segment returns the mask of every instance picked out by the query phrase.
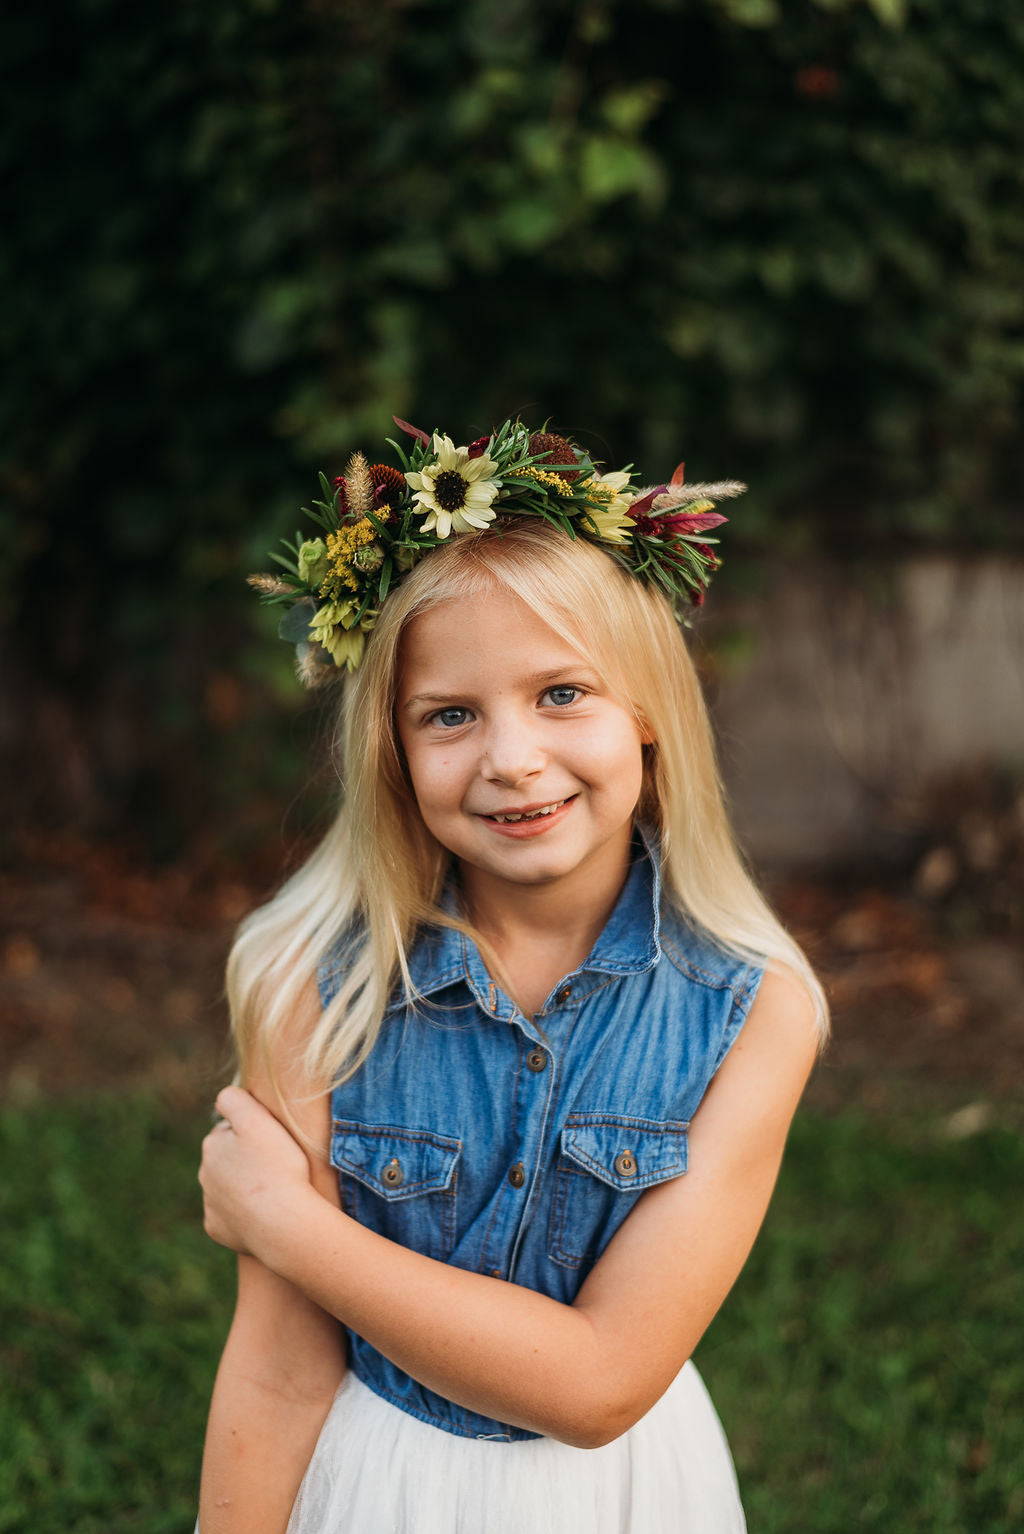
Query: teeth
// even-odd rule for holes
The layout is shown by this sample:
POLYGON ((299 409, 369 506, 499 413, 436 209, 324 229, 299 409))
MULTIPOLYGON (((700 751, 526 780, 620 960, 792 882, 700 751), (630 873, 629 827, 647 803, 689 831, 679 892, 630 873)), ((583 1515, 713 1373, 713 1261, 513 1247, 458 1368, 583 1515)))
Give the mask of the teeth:
POLYGON ((513 823, 523 820, 531 820, 549 815, 562 806, 566 801, 562 800, 543 807, 536 811, 525 814, 514 814, 496 815, 489 817, 498 823, 513 823))

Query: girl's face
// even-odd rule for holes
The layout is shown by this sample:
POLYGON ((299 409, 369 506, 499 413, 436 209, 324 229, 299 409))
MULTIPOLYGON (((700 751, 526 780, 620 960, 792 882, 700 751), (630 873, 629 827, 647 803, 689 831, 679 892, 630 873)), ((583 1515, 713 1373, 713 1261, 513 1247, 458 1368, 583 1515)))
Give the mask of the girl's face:
POLYGON ((625 867, 634 811, 641 791, 643 736, 633 715, 615 699, 585 658, 516 597, 497 593, 442 604, 412 619, 403 635, 396 721, 418 807, 427 827, 463 864, 504 885, 548 885, 563 880, 575 885, 625 867))

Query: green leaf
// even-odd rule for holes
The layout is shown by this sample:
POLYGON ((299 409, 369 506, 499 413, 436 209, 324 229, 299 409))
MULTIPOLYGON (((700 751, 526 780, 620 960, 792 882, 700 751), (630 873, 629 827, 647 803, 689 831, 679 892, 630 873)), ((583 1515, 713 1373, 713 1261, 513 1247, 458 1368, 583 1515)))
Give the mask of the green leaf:
POLYGON ((906 20, 908 9, 908 0, 867 0, 870 8, 884 25, 893 29, 901 28, 906 20))
MULTIPOLYGON (((320 503, 314 503, 313 507, 303 507, 301 511, 326 532, 332 532, 336 530, 339 524, 336 518, 330 516, 323 511, 316 509, 320 503)), ((297 532, 296 536, 301 542, 301 534, 297 532)))
POLYGON ((374 595, 374 591, 372 587, 367 587, 361 598, 360 604, 348 628, 356 628, 369 609, 374 595))
POLYGON ((267 557, 272 561, 280 566, 290 575, 299 580, 299 574, 296 560, 287 558, 274 552, 270 552, 267 557))
POLYGON ((777 0, 722 0, 722 8, 730 19, 745 27, 754 28, 772 27, 781 19, 777 0))
POLYGON ((498 212, 496 226, 504 244, 526 251, 540 249, 559 235, 565 224, 564 207, 552 202, 545 188, 538 195, 514 200, 503 205, 498 212))
POLYGON ((667 190, 667 180, 663 166, 650 149, 640 144, 608 135, 593 135, 584 141, 580 165, 581 190, 590 202, 603 203, 625 196, 632 196, 652 208, 664 202, 667 190))
POLYGON ((386 437, 385 442, 393 448, 400 461, 404 471, 408 472, 410 468, 409 458, 401 445, 396 440, 386 437))
POLYGON ((386 538, 388 537, 387 528, 386 524, 380 520, 374 512, 367 510, 365 513, 366 518, 380 535, 386 538))
POLYGON ((652 79, 609 91, 602 104, 602 112, 609 125, 622 135, 635 135, 649 122, 672 91, 666 80, 652 79))

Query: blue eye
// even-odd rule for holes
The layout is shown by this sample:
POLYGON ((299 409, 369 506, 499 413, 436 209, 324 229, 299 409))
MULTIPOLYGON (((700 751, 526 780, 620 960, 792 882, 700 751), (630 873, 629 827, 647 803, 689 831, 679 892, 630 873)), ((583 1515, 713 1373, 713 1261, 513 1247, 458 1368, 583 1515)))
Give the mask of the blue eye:
POLYGON ((564 685, 550 688, 546 694, 556 706, 565 706, 576 701, 580 693, 580 689, 573 686, 564 685))
POLYGON ((438 711, 432 718, 432 722, 437 723, 447 728, 454 728, 464 723, 468 713, 467 708, 451 707, 438 711))

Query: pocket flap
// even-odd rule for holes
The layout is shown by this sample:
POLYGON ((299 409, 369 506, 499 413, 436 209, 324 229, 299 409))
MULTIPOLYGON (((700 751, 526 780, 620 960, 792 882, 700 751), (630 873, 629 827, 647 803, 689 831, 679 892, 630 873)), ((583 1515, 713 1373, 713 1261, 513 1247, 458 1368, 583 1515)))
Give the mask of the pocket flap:
POLYGON ((462 1148, 460 1139, 423 1130, 391 1126, 373 1126, 334 1119, 332 1129, 331 1162, 338 1170, 357 1179, 382 1197, 393 1201, 448 1188, 451 1184, 462 1148))
POLYGON ((564 1155, 579 1166, 619 1192, 634 1191, 685 1173, 688 1164, 687 1123, 653 1121, 631 1117, 593 1114, 573 1114, 562 1132, 561 1141, 564 1155))

